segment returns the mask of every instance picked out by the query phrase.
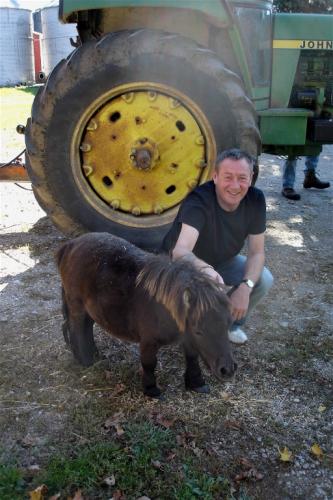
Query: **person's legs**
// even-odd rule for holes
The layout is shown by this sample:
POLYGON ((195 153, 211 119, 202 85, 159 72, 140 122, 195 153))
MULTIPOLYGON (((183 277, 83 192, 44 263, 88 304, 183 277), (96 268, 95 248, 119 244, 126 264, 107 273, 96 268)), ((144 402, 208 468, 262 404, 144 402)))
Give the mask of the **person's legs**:
MULTIPOLYGON (((235 286, 239 285, 243 278, 245 273, 246 257, 239 255, 217 266, 216 269, 222 277, 227 286, 235 286)), ((248 315, 253 309, 263 298, 267 294, 273 283, 273 277, 269 270, 265 267, 264 267, 260 277, 253 290, 250 295, 250 299, 248 311, 246 317, 241 320, 234 322, 231 328, 231 331, 236 330, 246 321, 248 315)))
POLYGON ((296 157, 289 156, 285 161, 283 168, 282 185, 283 189, 282 190, 282 195, 289 199, 294 200, 300 200, 300 195, 294 191, 294 186, 296 174, 296 167, 297 161, 296 157))
POLYGON ((295 179, 296 175, 296 169, 297 159, 294 157, 289 156, 285 161, 283 168, 283 173, 282 182, 283 188, 294 188, 295 179))
POLYGON ((321 181, 317 176, 316 171, 319 160, 319 155, 315 156, 307 156, 305 160, 305 166, 304 173, 305 175, 303 185, 304 188, 307 189, 311 188, 311 187, 319 189, 324 189, 330 187, 330 183, 321 181))

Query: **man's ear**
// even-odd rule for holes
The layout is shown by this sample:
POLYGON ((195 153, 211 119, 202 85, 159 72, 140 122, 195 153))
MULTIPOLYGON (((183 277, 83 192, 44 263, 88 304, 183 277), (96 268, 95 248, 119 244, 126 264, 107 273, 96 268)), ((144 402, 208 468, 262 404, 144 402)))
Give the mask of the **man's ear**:
POLYGON ((217 178, 217 171, 215 170, 214 169, 212 179, 214 182, 214 184, 216 184, 217 178))

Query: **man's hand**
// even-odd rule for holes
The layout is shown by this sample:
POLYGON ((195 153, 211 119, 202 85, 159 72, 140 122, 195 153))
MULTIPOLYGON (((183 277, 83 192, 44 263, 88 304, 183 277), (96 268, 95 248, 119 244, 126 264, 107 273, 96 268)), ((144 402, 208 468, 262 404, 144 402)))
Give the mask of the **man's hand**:
POLYGON ((207 276, 208 276, 213 280, 219 284, 222 285, 224 285, 224 283, 223 279, 219 273, 211 266, 208 265, 200 268, 207 276))
POLYGON ((247 285, 242 283, 237 288, 229 297, 231 305, 231 313, 234 320, 240 320, 245 317, 249 305, 250 289, 247 285))

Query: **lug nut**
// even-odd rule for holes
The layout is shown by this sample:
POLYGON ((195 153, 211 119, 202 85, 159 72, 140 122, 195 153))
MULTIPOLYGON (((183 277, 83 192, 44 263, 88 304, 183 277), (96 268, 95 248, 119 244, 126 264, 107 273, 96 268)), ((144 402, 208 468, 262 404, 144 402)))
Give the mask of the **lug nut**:
POLYGON ((203 145, 204 143, 204 137, 201 135, 197 137, 195 141, 195 143, 199 145, 203 145))
POLYGON ((157 93, 153 91, 149 91, 148 94, 148 99, 151 101, 153 101, 157 99, 157 93))
POLYGON ((121 95, 121 97, 125 102, 129 104, 130 103, 134 100, 135 95, 134 92, 128 92, 128 93, 121 95))
POLYGON ((113 209, 116 210, 120 207, 120 201, 118 200, 112 200, 110 204, 113 209))
POLYGON ((191 180, 189 180, 187 184, 189 188, 194 189, 197 185, 197 181, 193 179, 191 180))
POLYGON ((136 206, 134 206, 131 211, 132 214, 136 216, 139 216, 141 212, 141 211, 140 207, 136 206))
POLYGON ((91 149, 91 145, 87 143, 82 143, 80 147, 80 150, 84 152, 89 152, 91 149))
POLYGON ((90 176, 93 172, 94 171, 92 166, 88 165, 83 165, 82 168, 86 177, 90 176))
POLYGON ((163 207, 160 205, 155 205, 153 210, 154 212, 154 214, 159 215, 163 212, 163 207))
POLYGON ((207 162, 204 160, 198 160, 200 161, 196 162, 196 166, 199 168, 205 168, 207 166, 207 162))
POLYGON ((180 102, 178 100, 171 98, 170 101, 170 107, 173 109, 178 108, 180 106, 180 102))
POLYGON ((89 123, 87 127, 85 128, 89 131, 93 131, 96 130, 98 126, 97 122, 93 119, 89 122, 89 123))

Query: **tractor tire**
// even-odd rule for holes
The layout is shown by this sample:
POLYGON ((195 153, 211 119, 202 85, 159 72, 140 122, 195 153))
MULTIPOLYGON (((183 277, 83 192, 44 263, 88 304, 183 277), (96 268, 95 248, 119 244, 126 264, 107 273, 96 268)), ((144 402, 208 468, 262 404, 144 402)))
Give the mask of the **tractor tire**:
POLYGON ((260 137, 256 122, 256 115, 251 101, 246 97, 240 78, 225 67, 213 52, 182 36, 147 30, 113 32, 98 40, 85 43, 57 65, 35 98, 26 131, 27 167, 36 199, 58 228, 67 235, 74 236, 87 231, 106 231, 122 237, 144 248, 156 248, 172 222, 183 199, 194 187, 210 179, 217 152, 232 147, 239 147, 256 156, 260 153, 260 137))

